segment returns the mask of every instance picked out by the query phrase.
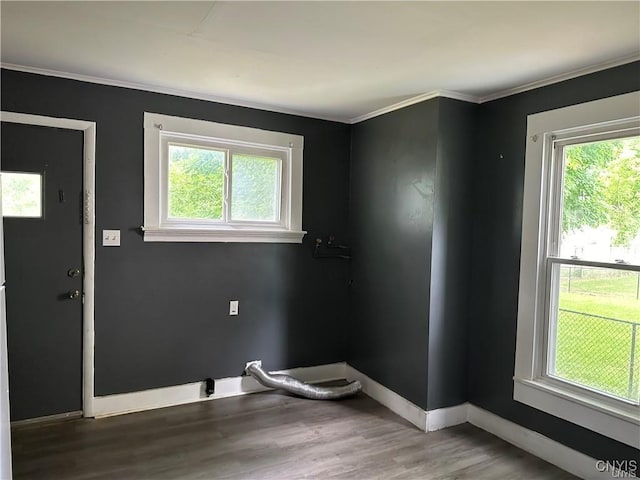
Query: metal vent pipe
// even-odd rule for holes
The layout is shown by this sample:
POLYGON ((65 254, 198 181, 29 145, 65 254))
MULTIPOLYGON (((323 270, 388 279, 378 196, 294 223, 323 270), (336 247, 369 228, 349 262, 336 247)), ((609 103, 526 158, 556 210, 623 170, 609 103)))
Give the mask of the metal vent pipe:
POLYGON ((251 362, 247 364, 245 371, 263 385, 271 388, 284 390, 302 397, 317 400, 334 400, 354 395, 361 391, 362 387, 358 380, 351 382, 346 385, 336 386, 318 386, 305 383, 288 375, 280 374, 270 374, 264 371, 258 362, 251 362))

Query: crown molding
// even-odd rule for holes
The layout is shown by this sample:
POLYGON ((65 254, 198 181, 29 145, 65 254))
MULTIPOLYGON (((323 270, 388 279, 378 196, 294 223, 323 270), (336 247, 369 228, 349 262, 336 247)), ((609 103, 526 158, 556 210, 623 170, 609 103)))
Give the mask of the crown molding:
POLYGON ((479 103, 479 99, 473 96, 464 94, 457 92, 445 90, 435 90, 430 92, 418 95, 396 103, 353 118, 347 122, 351 124, 355 124, 381 115, 413 105, 425 101, 435 98, 443 97, 460 100, 473 103, 479 103))
POLYGON ((439 96, 443 97, 467 102, 472 103, 480 103, 479 97, 472 95, 454 91, 446 90, 439 90, 439 96))
POLYGON ((442 97, 454 99, 472 103, 481 104, 549 85, 622 65, 640 60, 640 54, 633 54, 550 77, 511 88, 499 91, 483 96, 476 96, 448 90, 436 90, 418 95, 356 117, 348 118, 326 115, 322 115, 248 101, 146 84, 111 79, 28 66, 6 63, 0 63, 0 67, 5 69, 75 80, 86 82, 158 93, 231 105, 273 112, 350 124, 354 124, 422 102, 435 98, 442 97))
POLYGON ((431 92, 419 95, 357 117, 350 119, 347 123, 354 124, 424 101, 439 97, 445 97, 473 103, 481 104, 527 91, 593 73, 640 60, 640 53, 628 56, 622 57, 609 61, 574 70, 563 74, 553 76, 540 80, 508 89, 503 90, 484 96, 480 97, 447 90, 435 90, 431 92))
POLYGON ((548 77, 547 78, 508 89, 502 90, 479 98, 478 103, 485 103, 527 91, 557 83, 582 76, 640 60, 640 54, 634 54, 629 56, 619 57, 616 59, 581 68, 565 73, 548 77))
POLYGON ((200 100, 273 112, 343 123, 349 123, 346 118, 334 116, 325 116, 307 112, 238 99, 206 94, 161 86, 125 81, 93 76, 35 67, 1 62, 0 68, 28 73, 74 80, 103 85, 125 88, 200 100))
POLYGON ((353 118, 347 121, 351 124, 354 124, 403 108, 417 103, 435 98, 439 96, 439 92, 437 91, 430 92, 415 96, 402 101, 373 111, 353 118))

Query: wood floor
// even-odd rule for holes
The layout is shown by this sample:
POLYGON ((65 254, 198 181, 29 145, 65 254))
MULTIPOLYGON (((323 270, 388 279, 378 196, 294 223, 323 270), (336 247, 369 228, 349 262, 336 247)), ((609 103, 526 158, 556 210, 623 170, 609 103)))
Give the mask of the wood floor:
POLYGON ((363 394, 351 399, 334 402, 313 401, 296 398, 280 392, 269 392, 187 405, 97 420, 79 419, 55 423, 13 427, 14 479, 291 479, 306 478, 393 479, 569 479, 575 477, 469 424, 425 434, 363 394))

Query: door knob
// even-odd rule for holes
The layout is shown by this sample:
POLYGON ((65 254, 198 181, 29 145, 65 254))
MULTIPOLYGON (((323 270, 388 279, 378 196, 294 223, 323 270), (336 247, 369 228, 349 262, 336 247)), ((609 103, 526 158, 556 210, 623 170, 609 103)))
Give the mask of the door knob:
POLYGON ((80 275, 80 270, 77 268, 72 268, 68 270, 67 275, 72 278, 76 277, 80 275))
POLYGON ((80 294, 79 290, 75 289, 77 290, 70 290, 68 293, 68 297, 71 299, 75 299, 79 297, 80 295, 80 294))

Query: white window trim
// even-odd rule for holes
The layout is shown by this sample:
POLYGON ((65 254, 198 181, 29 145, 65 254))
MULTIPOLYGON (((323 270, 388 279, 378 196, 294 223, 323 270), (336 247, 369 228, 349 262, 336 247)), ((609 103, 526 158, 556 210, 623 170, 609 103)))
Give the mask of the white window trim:
POLYGON ((560 382, 543 375, 542 366, 544 362, 544 299, 545 279, 539 278, 540 264, 544 259, 547 215, 546 197, 549 186, 549 165, 545 159, 551 159, 550 150, 553 136, 596 126, 611 127, 632 122, 640 126, 640 91, 531 115, 527 119, 526 155, 518 313, 514 386, 514 399, 518 401, 636 448, 640 448, 640 407, 592 392, 587 389, 560 382))
POLYGON ((277 132, 145 112, 144 123, 144 241, 197 242, 252 242, 275 243, 301 243, 305 232, 302 227, 303 136, 277 132), (164 137, 173 134, 180 136, 189 136, 195 139, 210 139, 217 142, 268 148, 283 152, 281 211, 280 222, 244 222, 240 224, 217 222, 206 222, 168 221, 163 219, 162 206, 165 202, 162 197, 167 190, 163 186, 162 143, 164 137))

